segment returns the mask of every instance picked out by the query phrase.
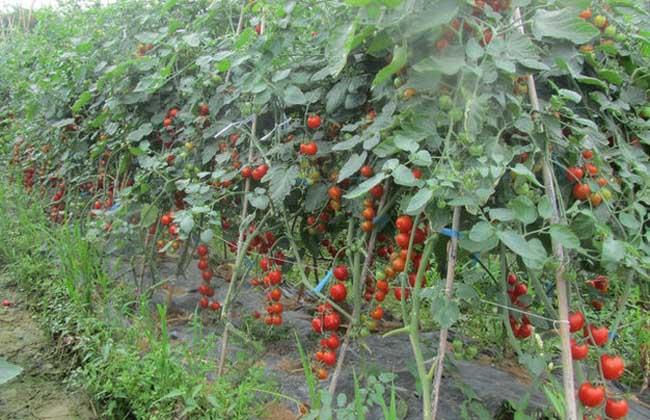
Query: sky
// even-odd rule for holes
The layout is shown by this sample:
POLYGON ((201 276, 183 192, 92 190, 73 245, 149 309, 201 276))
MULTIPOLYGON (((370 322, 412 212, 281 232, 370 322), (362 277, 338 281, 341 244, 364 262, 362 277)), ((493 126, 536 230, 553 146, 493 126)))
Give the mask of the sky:
MULTIPOLYGON (((0 10, 4 10, 12 7, 13 6, 21 6, 27 8, 29 8, 33 5, 34 8, 38 8, 44 6, 55 6, 58 2, 58 0, 0 0, 0 10)), ((103 4, 115 0, 101 0, 103 4)))

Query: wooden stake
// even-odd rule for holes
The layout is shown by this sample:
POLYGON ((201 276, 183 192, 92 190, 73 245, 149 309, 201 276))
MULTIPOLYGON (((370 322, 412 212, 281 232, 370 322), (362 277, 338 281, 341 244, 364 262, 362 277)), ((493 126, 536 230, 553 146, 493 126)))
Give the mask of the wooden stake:
MULTIPOLYGON (((577 409, 575 397, 575 389, 568 318, 568 295, 566 283, 564 276, 566 262, 563 245, 553 239, 552 244, 554 255, 559 265, 556 270, 555 275, 558 300, 559 330, 561 341, 561 355, 563 374, 563 382, 566 412, 564 417, 568 420, 577 420, 577 409)), ((543 174, 545 191, 551 205, 552 212, 551 223, 557 224, 562 222, 559 210, 551 164, 548 158, 550 151, 547 146, 544 152, 543 165, 543 174)), ((531 74, 527 78, 529 98, 534 111, 539 113, 540 107, 536 90, 535 82, 531 74)), ((518 30, 523 34, 525 33, 519 8, 515 8, 513 16, 518 30)))
MULTIPOLYGON (((451 299, 453 290, 453 284, 455 276, 455 269, 457 261, 458 232, 460 223, 460 219, 461 207, 455 207, 453 212, 452 221, 452 229, 453 233, 448 248, 448 254, 447 271, 445 287, 445 296, 447 300, 451 299)), ((435 362, 436 364, 434 385, 432 391, 433 395, 432 400, 432 419, 436 419, 444 361, 447 344, 448 328, 444 328, 440 330, 439 341, 438 354, 435 362)))

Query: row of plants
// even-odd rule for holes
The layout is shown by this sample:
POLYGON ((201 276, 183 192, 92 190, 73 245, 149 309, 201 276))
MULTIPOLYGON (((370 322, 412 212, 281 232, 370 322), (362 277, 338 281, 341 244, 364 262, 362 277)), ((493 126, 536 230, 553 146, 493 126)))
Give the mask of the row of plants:
POLYGON ((0 62, 1 134, 12 179, 49 201, 44 210, 52 223, 79 226, 86 240, 143 256, 142 267, 156 267, 165 253, 179 255, 179 273, 197 258, 197 307, 217 313, 214 318, 224 329, 217 374, 224 375, 231 334, 242 336, 231 311, 236 296, 249 284, 262 289, 267 303, 259 320, 272 329, 283 324, 282 286, 288 281, 315 296, 310 309, 319 346, 313 350, 312 368, 333 395, 351 342, 379 329, 386 319, 403 323, 386 335, 405 334, 412 348, 424 418, 435 418, 450 326, 483 315, 486 303, 496 310, 509 347, 544 386, 560 418, 624 417, 628 410, 625 396, 611 381, 619 381, 626 365, 618 352, 635 353, 632 385, 639 380, 648 356, 647 331, 635 344, 617 345, 615 338, 648 328, 646 323, 624 324, 628 304, 639 304, 648 287, 648 145, 650 138, 647 9, 632 1, 457 1, 445 0, 253 1, 180 1, 120 3, 102 8, 41 11, 32 30, 3 41, 0 62), (431 364, 423 357, 421 332, 441 330, 437 358, 431 364), (215 266, 231 261, 233 269, 227 280, 215 277, 215 266), (227 294, 218 297, 212 284, 228 280, 227 294), (545 374, 562 370, 562 385, 545 374))
POLYGON ((101 269, 102 258, 97 249, 86 242, 80 229, 50 226, 42 207, 43 202, 26 196, 24 192, 3 182, 0 186, 0 209, 3 215, 0 226, 4 238, 0 247, 0 264, 5 274, 3 287, 18 287, 22 292, 21 303, 9 302, 7 306, 23 305, 33 310, 54 342, 59 358, 65 358, 69 371, 68 385, 85 390, 97 406, 97 411, 107 418, 141 418, 164 419, 179 417, 192 418, 231 418, 246 419, 259 415, 263 407, 260 401, 269 401, 276 386, 266 378, 261 368, 248 364, 241 364, 237 371, 215 382, 207 382, 204 377, 215 368, 208 357, 211 347, 200 323, 194 322, 192 328, 194 340, 184 345, 171 343, 167 333, 167 309, 160 305, 152 312, 148 294, 135 301, 134 286, 124 285, 116 286, 101 269))

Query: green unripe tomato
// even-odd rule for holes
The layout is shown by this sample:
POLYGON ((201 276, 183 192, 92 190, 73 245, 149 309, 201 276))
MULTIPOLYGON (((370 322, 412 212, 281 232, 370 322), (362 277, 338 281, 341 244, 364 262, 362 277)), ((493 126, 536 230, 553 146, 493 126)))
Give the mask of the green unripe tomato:
POLYGON ((463 117, 463 111, 459 108, 454 108, 449 111, 449 117, 453 123, 457 123, 461 121, 463 117))
POLYGON ((404 84, 403 80, 399 77, 396 77, 393 82, 393 84, 395 88, 399 88, 404 84))
POLYGON ((483 153, 483 146, 479 144, 475 144, 471 146, 470 145, 469 151, 472 157, 478 157, 482 155, 483 153))
POLYGON ((468 359, 472 359, 478 354, 478 350, 476 346, 469 346, 466 350, 466 354, 468 359))
POLYGON ((597 27, 601 29, 604 28, 607 23, 607 18, 601 15, 596 15, 593 20, 593 24, 597 27))
POLYGON ((526 195, 530 192, 530 188, 528 183, 521 183, 515 187, 515 192, 520 195, 526 195))
POLYGON ((448 95, 442 95, 439 99, 439 106, 441 110, 448 111, 453 107, 453 102, 452 98, 448 95))
POLYGON ((363 338, 366 337, 368 337, 370 334, 370 330, 366 327, 362 327, 359 332, 359 336, 363 338))
POLYGON ((314 183, 319 181, 321 177, 320 172, 316 170, 313 170, 309 175, 309 179, 314 183))
POLYGON ((603 33, 604 35, 605 36, 609 38, 613 38, 616 36, 617 32, 617 30, 615 26, 611 25, 605 29, 603 33))
POLYGON ((381 280, 385 280, 386 276, 383 270, 377 270, 375 274, 375 276, 376 280, 381 281, 381 280))
POLYGON ((650 105, 646 105, 646 106, 642 108, 640 112, 640 116, 645 119, 650 119, 650 105))
POLYGON ((605 188, 602 188, 600 191, 601 196, 602 196, 605 201, 610 201, 612 198, 612 193, 609 189, 605 188))

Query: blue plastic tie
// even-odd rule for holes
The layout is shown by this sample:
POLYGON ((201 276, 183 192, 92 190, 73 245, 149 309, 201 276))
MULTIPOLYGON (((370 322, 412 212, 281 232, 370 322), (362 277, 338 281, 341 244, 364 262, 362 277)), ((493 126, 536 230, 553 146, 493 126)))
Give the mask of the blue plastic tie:
POLYGON ((547 296, 550 296, 553 291, 555 287, 555 283, 554 282, 550 282, 547 286, 547 288, 546 292, 547 296))
POLYGON ((387 222, 388 218, 386 214, 381 214, 383 215, 374 218, 373 223, 373 224, 378 226, 381 225, 385 224, 387 222))
POLYGON ((253 262, 249 259, 251 258, 245 257, 244 262, 247 268, 250 269, 252 268, 253 264, 253 262))
POLYGON ((441 234, 447 236, 451 238, 459 238, 460 236, 460 232, 450 228, 441 228, 437 231, 441 234))
POLYGON ((332 276, 333 272, 331 268, 312 290, 316 293, 320 293, 330 280, 332 276))

